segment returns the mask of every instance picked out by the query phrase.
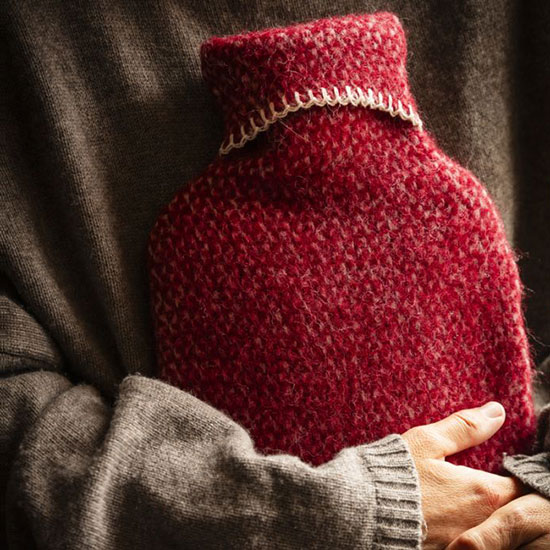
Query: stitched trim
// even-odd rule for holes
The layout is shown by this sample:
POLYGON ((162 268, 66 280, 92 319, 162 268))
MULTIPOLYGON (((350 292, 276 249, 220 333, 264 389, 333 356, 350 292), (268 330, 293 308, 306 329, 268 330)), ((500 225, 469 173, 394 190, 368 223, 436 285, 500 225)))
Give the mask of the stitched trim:
POLYGON ((240 125, 241 139, 235 143, 235 137, 232 132, 228 139, 220 147, 219 152, 222 156, 235 148, 241 148, 249 141, 253 139, 261 132, 265 131, 278 120, 287 116, 290 112, 294 112, 300 109, 308 109, 314 106, 324 106, 347 105, 362 106, 387 112, 393 117, 398 116, 402 119, 410 122, 421 130, 423 126, 421 119, 409 103, 408 108, 408 114, 405 110, 401 101, 397 99, 397 107, 393 106, 394 100, 389 92, 385 103, 384 96, 379 92, 376 98, 372 89, 368 88, 366 93, 359 87, 352 88, 345 85, 345 92, 341 93, 334 85, 332 98, 325 87, 321 87, 321 97, 316 97, 310 88, 307 92, 307 102, 302 101, 299 91, 294 93, 294 103, 289 103, 285 96, 280 97, 285 109, 276 112, 273 102, 269 103, 270 116, 266 116, 264 108, 257 111, 263 123, 258 127, 252 115, 249 119, 249 131, 245 130, 245 125, 240 125))

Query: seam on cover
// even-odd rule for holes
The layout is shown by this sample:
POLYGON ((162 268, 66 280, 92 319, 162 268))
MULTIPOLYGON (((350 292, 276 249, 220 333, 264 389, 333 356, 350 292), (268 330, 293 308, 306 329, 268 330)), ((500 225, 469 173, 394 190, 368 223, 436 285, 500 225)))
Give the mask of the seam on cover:
POLYGON ((294 94, 293 100, 290 104, 284 94, 281 98, 284 109, 276 112, 273 101, 268 104, 270 113, 267 117, 264 109, 260 109, 255 113, 261 118, 262 122, 258 127, 253 115, 249 117, 248 126, 246 130, 244 124, 239 127, 241 135, 239 141, 235 141, 235 136, 232 132, 228 139, 220 146, 219 153, 225 155, 235 148, 242 148, 247 142, 252 140, 261 132, 265 131, 278 120, 284 118, 290 113, 302 109, 308 109, 314 106, 325 106, 348 105, 361 106, 387 112, 393 117, 397 116, 422 130, 423 124, 419 116, 409 103, 407 113, 400 99, 396 101, 389 92, 386 97, 380 92, 376 95, 370 87, 366 94, 361 87, 344 86, 345 91, 341 92, 335 85, 332 89, 333 95, 332 97, 324 86, 320 88, 320 97, 316 96, 310 88, 306 94, 307 101, 303 101, 298 90, 294 94))

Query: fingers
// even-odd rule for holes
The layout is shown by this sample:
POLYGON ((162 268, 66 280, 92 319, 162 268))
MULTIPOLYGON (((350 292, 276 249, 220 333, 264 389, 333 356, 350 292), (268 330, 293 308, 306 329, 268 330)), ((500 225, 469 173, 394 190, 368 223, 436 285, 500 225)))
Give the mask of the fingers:
MULTIPOLYGON (((427 477, 435 482, 436 491, 442 491, 441 480, 448 480, 453 494, 470 495, 469 504, 472 508, 466 515, 477 520, 466 528, 473 527, 486 519, 498 509, 517 498, 534 491, 514 476, 503 476, 459 465, 455 465, 449 462, 430 459, 425 459, 419 467, 419 474, 421 478, 427 477), (424 473, 424 468, 430 472, 424 473)), ((437 498, 437 495, 427 495, 432 499, 437 498)))
MULTIPOLYGON (((531 493, 518 498, 495 511, 488 519, 477 526, 458 536, 445 550, 514 550, 523 545, 535 544, 535 539, 550 534, 550 501, 537 493, 531 493)), ((538 544, 545 544, 544 539, 543 542, 538 544)))
POLYGON ((431 424, 414 427, 403 434, 415 456, 437 458, 442 459, 465 449, 479 445, 494 435, 504 423, 505 417, 505 411, 501 404, 494 401, 492 401, 481 407, 460 410, 441 420, 431 424))
POLYGON ((491 510, 493 512, 521 496, 531 493, 532 489, 523 483, 517 478, 513 476, 504 476, 483 472, 484 475, 487 479, 483 484, 487 502, 488 502, 491 510))
POLYGON ((518 548, 520 550, 550 550, 550 534, 538 538, 531 542, 518 548))

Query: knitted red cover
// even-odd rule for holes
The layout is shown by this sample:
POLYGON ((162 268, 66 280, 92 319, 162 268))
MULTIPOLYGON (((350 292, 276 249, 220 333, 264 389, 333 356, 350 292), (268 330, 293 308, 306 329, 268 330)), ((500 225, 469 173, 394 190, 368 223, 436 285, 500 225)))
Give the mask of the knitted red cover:
POLYGON ((405 34, 396 15, 384 12, 325 19, 289 27, 207 40, 201 47, 202 71, 225 116, 225 135, 219 156, 163 209, 152 231, 149 244, 150 285, 160 376, 217 407, 248 429, 259 451, 292 453, 317 466, 340 450, 438 420, 457 410, 497 399, 507 410, 507 421, 490 441, 449 458, 455 463, 501 473, 501 455, 528 452, 533 442, 536 421, 531 392, 533 369, 524 327, 521 285, 515 258, 492 200, 475 176, 443 153, 422 125, 407 81, 405 34))

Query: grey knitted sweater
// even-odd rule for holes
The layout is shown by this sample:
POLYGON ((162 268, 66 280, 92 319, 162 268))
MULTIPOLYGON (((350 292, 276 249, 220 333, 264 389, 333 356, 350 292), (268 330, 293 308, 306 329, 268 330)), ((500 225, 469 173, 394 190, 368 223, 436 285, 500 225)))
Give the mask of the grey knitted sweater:
POLYGON ((542 363, 546 348, 536 342, 550 341, 550 290, 545 276, 550 265, 548 226, 544 222, 550 192, 547 185, 550 113, 542 108, 550 77, 541 60, 550 14, 534 1, 517 18, 516 7, 477 0, 466 5, 344 0, 337 2, 239 1, 81 2, 9 0, 3 6, 0 90, 1 257, 0 337, 0 548, 143 549, 150 548, 375 549, 420 548, 422 516, 419 481, 407 444, 399 434, 342 451, 328 463, 315 468, 290 455, 259 455, 246 431, 227 416, 189 394, 151 378, 154 368, 145 261, 145 241, 160 207, 212 159, 221 141, 221 121, 201 81, 197 45, 210 36, 352 12, 395 11, 408 31, 411 83, 427 125, 448 151, 484 181, 502 213, 510 240, 525 254, 521 273, 535 298, 527 303, 527 317, 541 371, 536 390, 540 413, 537 444, 530 456, 505 457, 505 468, 550 499, 550 428, 549 381, 542 363))

